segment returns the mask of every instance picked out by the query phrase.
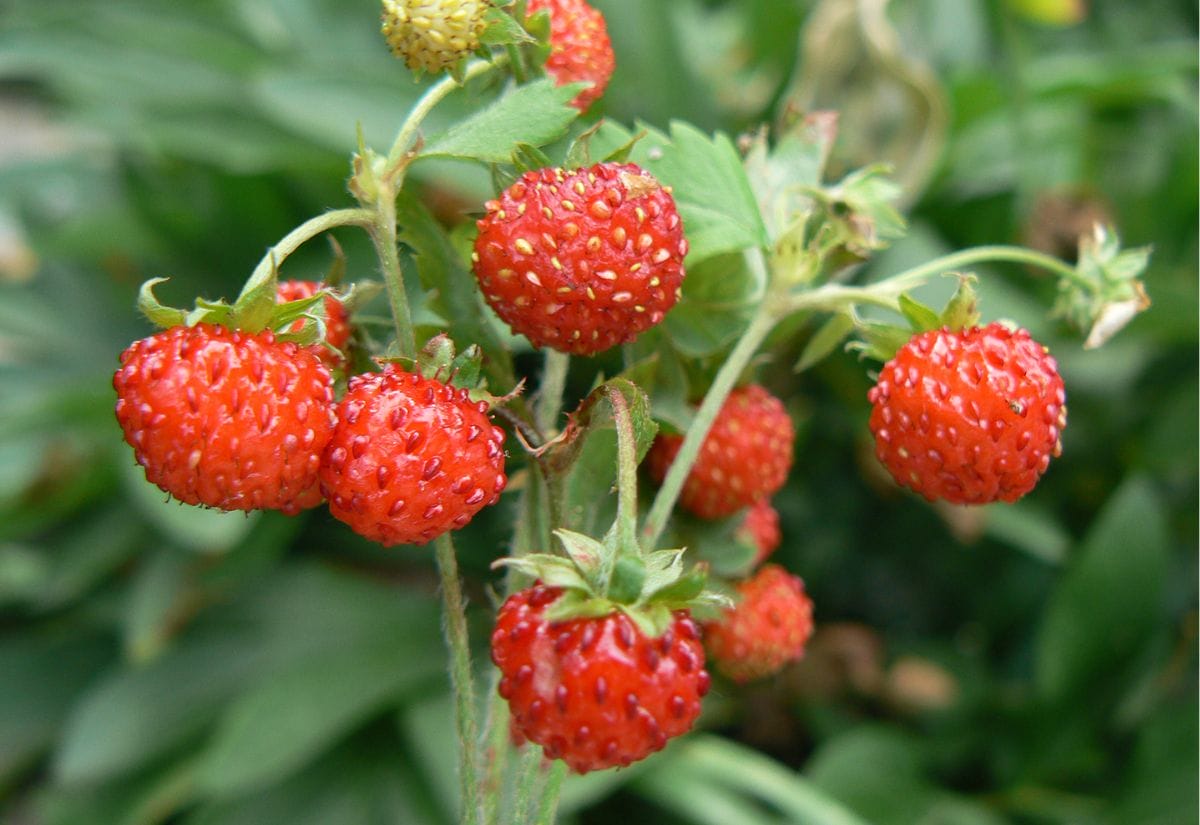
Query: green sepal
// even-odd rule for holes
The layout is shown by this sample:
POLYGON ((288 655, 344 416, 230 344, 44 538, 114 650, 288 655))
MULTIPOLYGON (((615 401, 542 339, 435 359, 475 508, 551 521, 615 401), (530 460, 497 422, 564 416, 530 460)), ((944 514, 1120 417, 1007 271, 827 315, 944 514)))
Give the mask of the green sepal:
POLYGON ((1080 237, 1076 277, 1060 276, 1058 297, 1052 312, 1055 317, 1064 318, 1078 329, 1088 331, 1084 348, 1098 348, 1133 318, 1150 306, 1151 301, 1140 278, 1149 263, 1152 248, 1144 247, 1122 250, 1118 236, 1112 228, 1096 224, 1091 234, 1080 237))
POLYGON ((323 281, 324 285, 333 288, 339 287, 345 277, 347 269, 347 260, 343 248, 332 234, 325 235, 331 247, 333 259, 323 281))
POLYGON ((364 206, 371 206, 377 203, 380 191, 379 174, 386 161, 366 145, 361 122, 356 124, 357 150, 352 159, 352 174, 348 182, 348 188, 357 201, 364 206))
MULTIPOLYGON (((444 333, 440 333, 427 341, 418 354, 414 368, 420 375, 468 391, 472 400, 488 402, 489 408, 501 404, 520 393, 523 387, 523 381, 513 392, 501 397, 494 396, 486 390, 482 375, 482 349, 474 343, 458 354, 452 339, 444 333)), ((403 358, 396 357, 392 360, 405 361, 403 358)))
POLYGON ((601 162, 608 163, 627 163, 632 152, 638 142, 647 136, 648 132, 644 129, 641 129, 622 145, 618 147, 602 158, 601 162))
POLYGON ((940 320, 936 311, 913 298, 908 293, 903 293, 898 298, 898 305, 901 312, 908 321, 913 332, 922 332, 934 329, 940 326, 940 320))
POLYGON ((582 618, 602 618, 613 614, 618 608, 608 599, 591 596, 581 590, 567 589, 563 594, 546 608, 545 617, 550 623, 582 618))
POLYGON ((795 373, 803 372, 818 363, 833 352, 847 337, 855 327, 854 317, 847 313, 838 313, 827 320, 813 335, 808 341, 794 368, 795 373))
POLYGON ((271 265, 257 269, 246 283, 232 306, 231 320, 238 328, 254 333, 259 332, 271 325, 277 304, 278 280, 278 270, 272 254, 271 265))
POLYGON ((978 306, 978 295, 974 287, 977 280, 976 275, 969 273, 958 274, 959 283, 954 294, 948 302, 939 319, 938 328, 945 327, 953 331, 958 331, 978 325, 981 317, 978 306))
POLYGON ((621 607, 622 612, 631 619, 643 635, 649 638, 657 638, 663 635, 673 622, 673 611, 666 605, 659 603, 648 605, 633 608, 621 607))
POLYGON ((656 550, 646 554, 646 562, 647 574, 643 589, 643 600, 647 600, 654 594, 659 592, 679 579, 684 573, 683 562, 684 548, 656 550))
POLYGON ((868 322, 859 320, 857 324, 857 330, 862 340, 851 342, 846 348, 858 353, 860 358, 868 358, 882 362, 889 361, 912 337, 912 331, 895 325, 877 322, 868 322))
POLYGON ((623 553, 616 558, 608 583, 607 596, 614 602, 628 605, 640 603, 644 585, 647 579, 647 564, 636 556, 623 553))
POLYGON ((660 601, 668 605, 678 604, 682 605, 691 603, 701 595, 708 580, 707 569, 706 565, 698 564, 686 573, 668 584, 647 594, 647 600, 660 601))
POLYGON ((554 536, 558 538, 566 553, 588 580, 595 581, 608 551, 602 543, 586 535, 561 528, 554 531, 554 536))
POLYGON ((512 152, 512 163, 519 173, 533 171, 552 166, 553 162, 547 155, 538 148, 528 143, 517 143, 512 152))
POLYGON ((506 167, 496 164, 491 164, 490 169, 490 174, 493 190, 498 193, 505 190, 520 178, 520 174, 506 167))
POLYGON ((168 278, 153 278, 143 283, 139 291, 137 303, 137 308, 149 321, 157 326, 164 328, 183 325, 187 319, 187 313, 183 310, 162 305, 153 293, 153 288, 160 283, 167 282, 168 278))
POLYGON ((486 46, 502 46, 537 42, 511 14, 501 8, 493 7, 484 13, 485 28, 480 36, 480 43, 486 46))
POLYGON ((547 586, 564 588, 582 594, 590 594, 592 589, 590 584, 579 569, 575 567, 569 559, 549 554, 531 554, 519 557, 507 557, 496 560, 491 567, 508 567, 540 581, 547 586))
POLYGON ((605 122, 601 120, 594 124, 579 135, 573 140, 568 148, 564 162, 564 168, 571 170, 592 166, 590 147, 591 140, 605 122))
POLYGON ((215 302, 202 298, 197 298, 195 302, 195 308, 186 314, 186 325, 191 326, 201 323, 206 323, 232 327, 233 315, 232 308, 224 302, 215 302))

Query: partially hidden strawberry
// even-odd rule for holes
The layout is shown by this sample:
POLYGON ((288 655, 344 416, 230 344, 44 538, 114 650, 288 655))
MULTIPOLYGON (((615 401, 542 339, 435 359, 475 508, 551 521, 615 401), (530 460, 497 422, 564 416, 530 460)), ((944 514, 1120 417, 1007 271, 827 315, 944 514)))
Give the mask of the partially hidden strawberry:
POLYGON ((491 424, 486 401, 473 402, 466 391, 388 364, 382 371, 351 377, 346 395, 337 407, 337 425, 321 459, 320 483, 332 514, 363 536, 384 545, 424 544, 447 531, 465 526, 483 508, 497 501, 506 484, 503 430, 491 424))
POLYGON ((383 0, 381 31, 394 55, 404 60, 410 69, 435 74, 455 67, 480 46, 480 38, 486 26, 486 13, 493 5, 487 0, 383 0))
POLYGON ((868 397, 873 406, 869 424, 875 439, 877 456, 898 483, 931 500, 940 499, 959 504, 982 504, 997 501, 1013 502, 1032 490, 1054 456, 1061 454, 1061 434, 1066 422, 1065 389, 1054 358, 1025 331, 995 323, 958 331, 944 329, 918 333, 886 363, 868 397))
POLYGON ((333 431, 331 374, 310 349, 277 341, 270 329, 255 334, 200 322, 194 326, 176 326, 134 343, 122 353, 113 381, 118 397, 115 414, 148 479, 182 502, 228 510, 278 509, 291 514, 322 501, 316 480, 320 457, 333 431))
POLYGON ((502 674, 499 691, 512 711, 514 733, 541 745, 549 758, 561 758, 577 773, 628 765, 663 748, 670 738, 683 734, 693 726, 710 683, 696 626, 684 610, 676 612, 666 631, 656 638, 647 637, 629 617, 617 611, 598 618, 582 617, 552 623, 544 613, 562 594, 563 590, 538 584, 511 596, 501 608, 492 637, 492 658, 502 674))
POLYGON ((782 540, 779 514, 767 498, 761 498, 749 507, 743 521, 737 531, 738 537, 755 547, 757 552, 753 564, 758 566, 778 548, 782 540))
POLYGON ((754 576, 736 585, 740 600, 718 620, 704 625, 704 644, 719 671, 736 682, 742 683, 772 675, 789 663, 801 658, 813 629, 812 602, 805 593, 802 580, 790 574, 779 565, 764 565, 754 576))
POLYGON ((473 251, 474 270, 486 300, 503 320, 537 346, 586 356, 635 339, 640 333, 661 322, 680 297, 688 246, 671 191, 635 164, 604 163, 568 172, 554 167, 527 172, 496 199, 487 203, 473 251))
POLYGON ((593 84, 577 95, 571 104, 582 111, 603 95, 615 68, 615 57, 603 14, 584 0, 530 0, 527 8, 530 15, 548 9, 551 24, 550 41, 551 50, 545 65, 547 72, 560 86, 576 82, 587 82, 593 84))
MULTIPOLYGON (((344 353, 352 333, 352 329, 347 311, 341 301, 327 295, 323 303, 324 309, 325 341, 344 355, 340 356, 326 346, 314 346, 314 351, 330 370, 343 366, 345 362, 344 353)), ((294 301, 310 297, 325 287, 323 284, 315 281, 295 280, 279 281, 277 295, 280 302, 294 301)), ((291 331, 299 332, 305 323, 305 319, 299 319, 291 326, 291 331)))
MULTIPOLYGON (((678 503, 686 510, 704 519, 724 518, 773 494, 784 484, 791 466, 795 435, 792 423, 781 401, 759 385, 749 385, 733 390, 719 411, 682 488, 678 503)), ((661 484, 682 445, 683 436, 664 433, 657 438, 646 459, 651 476, 661 484)))

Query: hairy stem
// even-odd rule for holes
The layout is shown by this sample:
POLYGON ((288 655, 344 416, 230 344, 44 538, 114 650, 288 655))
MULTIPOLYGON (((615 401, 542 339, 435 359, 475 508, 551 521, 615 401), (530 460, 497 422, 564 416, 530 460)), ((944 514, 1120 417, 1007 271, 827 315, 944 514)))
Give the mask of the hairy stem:
POLYGON ((544 437, 548 437, 554 428, 561 410, 562 400, 570 363, 570 355, 551 349, 546 349, 541 384, 539 389, 535 412, 535 423, 544 437))
POLYGON ((688 474, 716 417, 738 378, 779 318, 779 306, 768 298, 759 307, 742 336, 718 372, 709 390, 695 415, 682 444, 653 502, 642 528, 643 547, 653 548, 662 534, 688 474))
POLYGON ((515 825, 523 825, 529 821, 528 814, 534 794, 535 787, 539 780, 541 771, 540 766, 544 757, 541 748, 532 744, 527 744, 522 752, 518 767, 518 773, 515 779, 516 787, 510 821, 515 825))
POLYGON ((342 226, 359 226, 370 230, 374 226, 375 216, 371 210, 362 208, 348 208, 328 212, 310 219, 291 231, 275 245, 271 247, 256 266, 249 281, 257 283, 261 279, 267 277, 272 268, 277 268, 294 252, 307 241, 334 228, 342 226))
POLYGON ((481 825, 498 825, 501 799, 503 795, 503 778, 508 764, 510 751, 507 704, 498 692, 500 672, 494 668, 481 741, 484 751, 484 771, 482 793, 481 825))
POLYGON ((537 815, 534 821, 535 825, 553 825, 561 793, 562 785, 566 775, 567 768, 566 764, 560 760, 556 760, 549 769, 549 776, 545 785, 537 815))
POLYGON ((456 710, 455 718, 458 736, 458 756, 462 804, 462 822, 466 825, 476 825, 479 820, 479 790, 477 772, 478 729, 474 701, 475 697, 464 601, 453 542, 447 532, 436 539, 435 546, 445 612, 445 634, 451 657, 451 678, 456 710))
POLYGON ((402 357, 416 359, 416 339, 403 278, 397 243, 395 199, 394 192, 384 192, 377 202, 370 233, 377 252, 393 318, 398 352, 402 357))
POLYGON ((387 157, 385 177, 389 177, 403 164, 404 158, 421 124, 431 111, 447 96, 470 80, 507 64, 509 59, 507 55, 495 55, 491 61, 483 60, 473 61, 467 66, 461 83, 453 77, 448 75, 440 81, 429 88, 414 106, 400 129, 387 157))
POLYGON ((623 549, 636 548, 637 496, 637 459, 636 438, 627 402, 622 392, 610 386, 608 390, 609 401, 612 407, 617 434, 618 452, 618 509, 616 518, 618 547, 623 549))

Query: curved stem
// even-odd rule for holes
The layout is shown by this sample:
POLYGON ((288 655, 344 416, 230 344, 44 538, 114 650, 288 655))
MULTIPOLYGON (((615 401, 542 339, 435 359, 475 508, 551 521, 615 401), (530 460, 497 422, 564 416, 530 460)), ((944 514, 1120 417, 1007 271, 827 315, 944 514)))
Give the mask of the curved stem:
POLYGON ((686 478, 716 417, 738 378, 779 318, 779 308, 769 299, 761 304, 735 347, 720 369, 695 415, 682 444, 653 502, 642 528, 643 547, 653 548, 663 531, 686 478))
POLYGON ((401 163, 420 125, 435 106, 451 93, 470 80, 496 68, 502 68, 509 60, 508 55, 495 55, 491 61, 479 60, 471 62, 466 68, 461 82, 449 75, 429 88, 414 106, 400 129, 387 157, 385 177, 390 176, 401 163))
POLYGON ((328 212, 310 219, 291 231, 275 245, 270 248, 257 265, 249 281, 256 282, 268 276, 272 267, 277 268, 294 252, 307 241, 334 228, 341 226, 359 226, 370 230, 373 225, 375 217, 371 210, 360 208, 348 208, 328 212))
POLYGON ((384 193, 377 202, 370 231, 377 252, 393 318, 397 348, 401 357, 416 359, 416 340, 404 284, 397 243, 396 216, 394 193, 384 193))
POLYGON ((1002 245, 990 245, 971 248, 944 256, 904 271, 879 283, 884 284, 899 279, 912 279, 919 280, 976 263, 991 262, 1007 262, 1022 263, 1045 269, 1086 288, 1091 287, 1073 267, 1056 257, 1021 247, 1002 245))
POLYGON ((466 825, 473 825, 479 821, 479 803, 476 756, 478 737, 473 679, 464 601, 453 542, 447 532, 436 539, 435 548, 445 610, 445 635, 451 655, 451 679, 455 700, 460 782, 462 799, 462 822, 466 825))

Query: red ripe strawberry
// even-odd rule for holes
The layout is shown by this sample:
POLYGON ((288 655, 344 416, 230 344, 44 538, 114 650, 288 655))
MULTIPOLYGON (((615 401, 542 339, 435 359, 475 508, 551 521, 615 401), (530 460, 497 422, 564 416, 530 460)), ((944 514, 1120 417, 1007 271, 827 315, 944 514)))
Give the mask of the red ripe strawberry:
MULTIPOLYGON (((352 332, 350 321, 345 308, 340 301, 332 297, 326 297, 324 301, 326 341, 335 348, 344 353, 352 332)), ((279 282, 276 296, 281 303, 308 298, 324 287, 322 283, 313 281, 290 280, 279 282)), ((345 361, 325 346, 318 346, 313 349, 324 364, 332 370, 343 365, 345 361)), ((305 322, 301 319, 296 321, 291 328, 291 332, 299 332, 305 322)))
POLYGON ((704 630, 705 645, 719 670, 734 681, 742 683, 770 675, 778 671, 785 665, 802 657, 813 628, 812 603, 805 593, 802 580, 790 574, 779 565, 763 566, 753 577, 738 584, 737 589, 741 600, 719 620, 705 625, 704 630))
POLYGON ((683 263, 688 247, 671 192, 635 164, 604 163, 568 172, 551 168, 526 173, 497 199, 486 204, 487 214, 479 222, 473 257, 475 272, 486 300, 505 322, 536 345, 585 356, 634 339, 643 331, 659 323, 679 298, 684 272, 683 263))
POLYGON ((739 537, 749 541, 758 551, 753 564, 759 565, 778 548, 782 539, 779 514, 767 498, 757 500, 747 511, 746 515, 738 530, 739 537))
POLYGON ((337 408, 338 423, 321 460, 320 483, 332 513, 362 536, 385 545, 425 543, 446 532, 466 525, 480 509, 496 502, 507 481, 504 470, 503 431, 490 423, 485 402, 472 402, 466 389, 457 389, 388 364, 381 373, 361 374, 350 379, 346 395, 337 408))
POLYGON ((980 504, 1002 500, 1011 503, 1030 491, 1061 449, 1060 436, 1066 422, 1065 389, 1054 359, 1026 332, 994 323, 961 331, 937 330, 915 335, 883 368, 868 396, 873 405, 869 424, 876 441, 876 455, 898 482, 931 500, 942 499, 958 504, 980 504))
POLYGON ((603 15, 584 0, 530 0, 528 7, 529 15, 544 9, 549 10, 551 26, 550 43, 551 51, 546 63, 546 70, 559 86, 575 82, 591 82, 592 86, 584 90, 572 101, 572 105, 583 111, 594 101, 603 95, 615 67, 615 58, 603 15))
MULTIPOLYGON (((749 385, 732 391, 715 419, 681 491, 679 502, 683 508, 702 518, 715 519, 729 516, 763 498, 773 495, 784 483, 791 465, 794 442, 794 429, 782 403, 759 385, 749 385)), ((661 483, 683 442, 683 436, 665 433, 657 438, 647 457, 648 467, 655 480, 661 483)))
POLYGON ((548 758, 561 758, 577 773, 628 765, 661 749, 669 739, 689 731, 700 711, 700 700, 709 688, 710 679, 703 667, 703 653, 696 627, 685 611, 680 611, 660 638, 647 638, 624 613, 550 623, 543 614, 563 591, 538 584, 512 596, 502 605, 492 637, 492 658, 502 674, 498 692, 509 702, 515 732, 542 746, 548 758))
POLYGON ((118 395, 116 416, 148 479, 180 501, 228 510, 278 509, 291 514, 322 501, 316 482, 320 456, 333 430, 331 375, 314 354, 291 343, 278 343, 270 331, 252 334, 199 323, 192 327, 176 326, 134 343, 121 354, 121 365, 112 380, 118 395))

